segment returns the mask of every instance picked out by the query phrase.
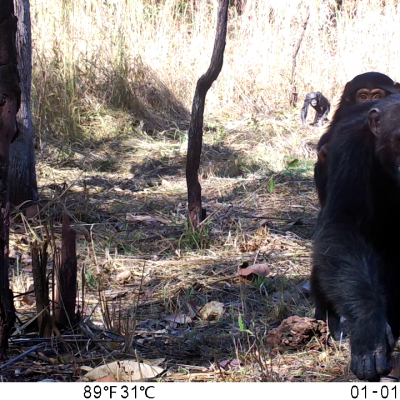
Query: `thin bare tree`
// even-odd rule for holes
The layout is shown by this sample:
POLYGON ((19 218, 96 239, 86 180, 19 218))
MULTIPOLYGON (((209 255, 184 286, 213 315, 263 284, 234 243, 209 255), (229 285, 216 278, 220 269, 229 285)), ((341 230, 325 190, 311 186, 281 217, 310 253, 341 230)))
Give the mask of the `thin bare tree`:
POLYGON ((205 102, 206 95, 213 82, 216 80, 222 68, 224 52, 226 40, 229 0, 220 0, 219 5, 217 28, 213 52, 210 65, 206 73, 199 78, 193 99, 191 117, 188 136, 188 147, 186 169, 186 177, 188 192, 188 217, 192 227, 196 228, 201 221, 205 218, 205 211, 202 207, 201 190, 201 186, 198 179, 198 173, 202 148, 203 130, 203 122, 205 102))

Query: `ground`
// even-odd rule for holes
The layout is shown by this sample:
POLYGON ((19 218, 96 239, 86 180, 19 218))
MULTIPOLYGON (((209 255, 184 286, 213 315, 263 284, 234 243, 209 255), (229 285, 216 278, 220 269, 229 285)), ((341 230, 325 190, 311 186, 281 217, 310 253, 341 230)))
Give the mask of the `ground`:
MULTIPOLYGON (((64 381, 80 380, 90 368, 116 360, 142 360, 146 363, 160 366, 165 372, 157 379, 164 381, 327 381, 355 379, 349 372, 349 352, 347 342, 338 343, 316 335, 298 346, 273 348, 268 343, 269 332, 290 316, 313 317, 313 307, 309 295, 310 252, 318 205, 312 174, 315 160, 315 144, 325 128, 301 127, 299 113, 292 112, 246 117, 240 122, 206 122, 200 179, 207 218, 196 233, 188 228, 186 218, 185 154, 187 146, 187 132, 176 130, 152 135, 136 129, 136 134, 95 142, 83 141, 72 146, 52 140, 44 141, 38 150, 37 172, 40 191, 40 218, 28 219, 15 211, 11 230, 12 282, 15 295, 28 291, 33 279, 28 238, 41 241, 51 230, 58 244, 61 232, 60 215, 66 209, 77 234, 81 329, 52 347, 48 339, 47 345, 0 371, 3 381, 35 381, 49 378, 64 381), (199 315, 200 308, 211 301, 222 303, 218 317, 214 319, 199 315), (261 263, 268 276, 239 277, 239 269, 261 263), (133 344, 131 353, 122 351, 125 342, 131 340, 133 344)), ((15 298, 21 332, 10 340, 10 360, 41 342, 28 328, 34 324, 35 308, 30 295, 15 298)), ((49 256, 49 272, 54 257, 49 256)))

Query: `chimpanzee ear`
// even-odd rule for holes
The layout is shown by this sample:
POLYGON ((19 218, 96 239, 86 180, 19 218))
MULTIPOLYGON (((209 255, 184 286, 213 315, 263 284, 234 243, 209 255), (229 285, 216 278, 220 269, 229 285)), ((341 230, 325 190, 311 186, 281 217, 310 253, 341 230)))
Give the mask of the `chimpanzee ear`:
POLYGON ((352 81, 348 82, 347 82, 343 91, 343 94, 347 94, 345 98, 345 99, 347 102, 351 102, 351 95, 352 95, 351 91, 351 87, 352 81))
POLYGON ((398 82, 394 82, 394 86, 399 92, 400 90, 400 83, 398 82))
POLYGON ((379 108, 374 108, 369 111, 368 116, 368 120, 369 126, 372 132, 377 137, 380 133, 380 123, 382 112, 379 108))

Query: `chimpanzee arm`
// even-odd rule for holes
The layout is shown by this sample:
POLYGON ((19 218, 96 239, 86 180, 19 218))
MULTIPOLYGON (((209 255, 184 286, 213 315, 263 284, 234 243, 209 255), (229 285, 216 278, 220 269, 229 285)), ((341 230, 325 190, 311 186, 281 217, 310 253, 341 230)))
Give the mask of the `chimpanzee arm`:
POLYGON ((350 330, 351 356, 351 370, 361 379, 376 380, 381 375, 389 374, 391 367, 387 358, 395 343, 391 330, 386 319, 386 306, 384 296, 385 291, 378 273, 382 268, 380 259, 372 247, 359 233, 358 229, 351 225, 331 224, 318 231, 314 243, 314 249, 312 281, 313 294, 319 291, 324 292, 324 297, 317 296, 317 306, 324 302, 333 306, 334 316, 340 315, 346 318, 350 330))
POLYGON ((328 121, 328 118, 327 117, 330 111, 330 104, 328 100, 326 99, 325 99, 326 101, 325 110, 322 116, 323 122, 328 121))
POLYGON ((307 125, 306 118, 307 120, 308 108, 310 104, 310 100, 307 96, 304 102, 303 107, 301 110, 301 117, 303 126, 305 126, 307 125))
POLYGON ((316 113, 313 125, 316 126, 322 126, 327 120, 327 116, 330 110, 330 104, 327 98, 324 96, 319 92, 317 92, 316 97, 317 104, 314 108, 316 112, 316 113))

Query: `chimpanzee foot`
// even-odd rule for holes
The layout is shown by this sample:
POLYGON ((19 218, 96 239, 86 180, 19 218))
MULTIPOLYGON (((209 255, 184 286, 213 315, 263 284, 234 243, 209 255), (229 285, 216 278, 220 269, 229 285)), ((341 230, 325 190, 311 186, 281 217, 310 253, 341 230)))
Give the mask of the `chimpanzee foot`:
POLYGON ((355 343, 351 343, 351 352, 352 352, 350 369, 360 380, 379 381, 381 376, 388 375, 391 371, 392 367, 388 359, 388 356, 393 348, 395 343, 390 327, 387 324, 386 329, 380 344, 376 345, 374 349, 361 352, 358 350, 361 348, 365 348, 362 342, 360 347, 355 343))

